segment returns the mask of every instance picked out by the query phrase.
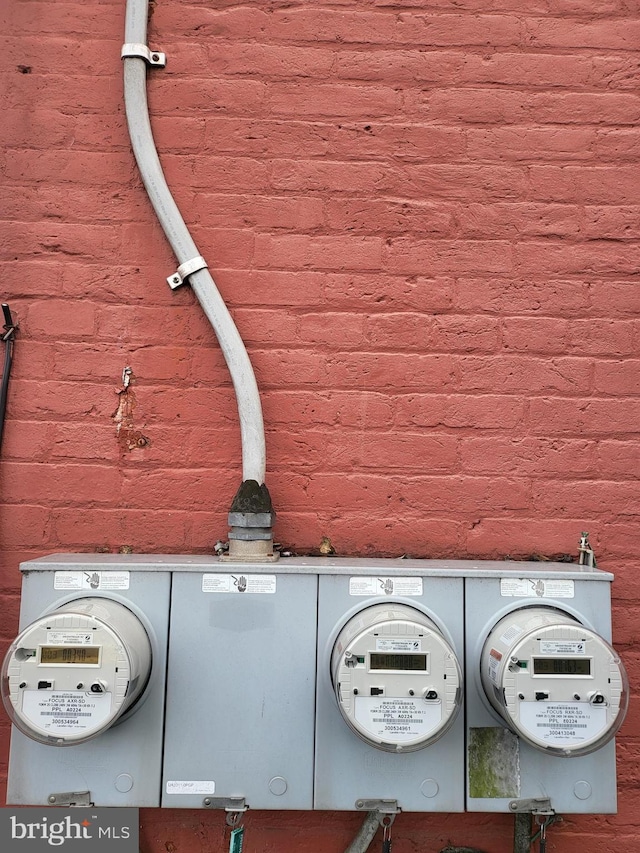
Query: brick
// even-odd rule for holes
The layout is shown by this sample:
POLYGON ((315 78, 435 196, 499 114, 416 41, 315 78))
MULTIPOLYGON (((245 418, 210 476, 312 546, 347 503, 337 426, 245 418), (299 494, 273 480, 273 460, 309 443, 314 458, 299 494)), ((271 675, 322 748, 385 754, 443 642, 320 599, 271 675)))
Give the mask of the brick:
MULTIPOLYGON (((525 87, 530 90, 540 89, 545 91, 552 88, 577 88, 591 85, 593 77, 593 61, 591 57, 572 54, 534 53, 502 51, 488 54, 465 53, 464 63, 460 71, 460 78, 463 83, 501 85, 525 87)), ((454 77, 450 73, 449 81, 454 77)))
POLYGON ((640 99, 637 95, 617 92, 605 93, 569 92, 564 94, 549 93, 532 95, 528 105, 528 116, 536 123, 604 125, 636 125, 640 116, 640 99))
POLYGON ((587 481, 567 481, 559 482, 555 480, 551 482, 536 481, 533 486, 534 505, 540 513, 557 517, 574 516, 589 517, 598 516, 600 520, 605 520, 636 516, 640 511, 640 489, 635 482, 598 481, 591 478, 587 481))
POLYGON ((132 546, 137 553, 180 553, 188 550, 189 544, 186 534, 190 514, 184 510, 135 509, 85 508, 80 512, 75 509, 63 507, 52 511, 52 524, 56 539, 62 549, 72 551, 76 549, 84 551, 106 546, 114 553, 123 545, 132 546))
POLYGON ((590 289, 591 301, 594 311, 612 316, 623 316, 636 315, 640 307, 640 293, 636 285, 631 282, 625 282, 606 280, 592 282, 590 289))
POLYGON ((640 361, 636 359, 629 359, 622 361, 600 361, 596 363, 594 384, 596 391, 604 395, 623 396, 640 394, 640 361))
POLYGON ((355 428, 387 428, 393 419, 394 399, 387 394, 364 391, 324 391, 320 390, 292 391, 278 389, 267 391, 263 396, 265 422, 270 425, 286 424, 289 429, 296 425, 307 428, 311 425, 320 425, 323 429, 328 426, 355 428))
POLYGON ((366 325, 367 341, 377 347, 391 347, 398 350, 413 349, 432 352, 494 352, 498 349, 499 337, 499 327, 497 321, 489 317, 448 316, 432 318, 423 314, 403 313, 385 314, 369 318, 366 325))
POLYGON ((328 302, 338 307, 342 307, 395 310, 419 310, 439 313, 448 311, 452 306, 454 282, 445 276, 432 277, 424 276, 392 276, 373 273, 374 274, 329 274, 325 277, 324 294, 328 302))
POLYGON ((628 55, 621 54, 607 54, 597 55, 592 58, 592 80, 594 85, 611 90, 637 90, 638 82, 640 75, 640 68, 634 54, 628 55))
POLYGON ((121 107, 122 95, 121 85, 113 86, 111 78, 76 74, 73 79, 73 102, 70 107, 69 78, 63 74, 25 74, 17 73, 6 78, 5 95, 7 108, 21 109, 24 105, 37 103, 46 104, 48 109, 64 112, 73 115, 87 113, 103 115, 105 111, 115 112, 121 107))
POLYGON ((0 516, 0 539, 2 543, 3 550, 8 549, 28 548, 33 547, 33 543, 46 540, 50 523, 50 511, 48 507, 36 505, 35 502, 19 504, 12 504, 8 501, 4 501, 3 512, 0 516))
POLYGON ((635 479, 640 465, 640 445, 635 441, 628 440, 624 441, 604 440, 597 443, 597 464, 595 469, 602 478, 619 479, 635 479))
POLYGON ((589 359, 560 357, 554 358, 541 358, 508 355, 499 357, 473 356, 465 356, 458 359, 457 370, 459 377, 458 391, 493 393, 491 392, 543 394, 565 394, 582 395, 590 391, 592 378, 592 365, 589 359))
MULTIPOLYGON (((470 437, 462 440, 460 444, 460 456, 462 468, 470 473, 518 475, 537 479, 554 475, 560 478, 582 476, 589 477, 594 471, 596 445, 594 441, 532 438, 528 437, 521 438, 487 437, 478 438, 470 437)), ((551 491, 556 488, 554 481, 551 491)))
POLYGON ((50 180, 53 174, 58 184, 69 184, 91 185, 99 183, 103 185, 116 184, 125 184, 135 176, 135 165, 131 156, 127 153, 80 151, 59 151, 15 150, 7 163, 6 171, 7 177, 12 180, 32 183, 50 180))
POLYGON ((631 436, 637 432, 637 424, 640 417, 640 400, 632 399, 596 399, 540 398, 531 400, 530 407, 531 430, 534 434, 551 435, 571 435, 615 437, 631 436))
POLYGON ((106 262, 118 252, 118 238, 113 228, 101 225, 81 225, 73 223, 51 222, 24 223, 23 222, 2 223, 4 241, 0 256, 4 260, 15 260, 39 257, 55 260, 70 258, 82 258, 89 260, 106 262))
POLYGON ((470 130, 468 134, 468 153, 471 159, 493 162, 498 161, 527 162, 539 160, 546 162, 553 161, 596 160, 597 156, 595 149, 597 138, 597 131, 592 128, 568 128, 509 127, 487 130, 470 130))
POLYGON ((536 48, 544 47, 559 48, 590 48, 624 50, 634 50, 640 39, 640 25, 636 19, 599 20, 595 22, 585 22, 559 18, 543 18, 537 19, 529 18, 524 21, 524 44, 536 48))
POLYGON ((340 353, 328 359, 325 381, 330 387, 375 390, 423 390, 425 387, 440 391, 453 389, 456 384, 455 363, 449 355, 436 355, 381 353, 340 353))
POLYGON ((509 124, 526 122, 530 119, 532 97, 526 93, 516 91, 496 90, 478 88, 443 89, 432 92, 418 92, 410 99, 406 106, 412 111, 417 111, 418 115, 423 113, 431 119, 446 122, 461 122, 465 124, 487 124, 502 123, 509 124))
POLYGON ((533 166, 530 171, 531 179, 531 191, 534 198, 542 200, 616 205, 636 202, 640 183, 636 168, 628 166, 605 167, 569 166, 565 167, 545 166, 533 166))
POLYGON ((395 423, 399 426, 407 425, 425 427, 440 426, 459 429, 471 428, 475 430, 485 429, 498 430, 512 429, 522 421, 525 413, 525 403, 523 399, 509 396, 489 395, 470 396, 462 394, 418 394, 404 394, 398 399, 395 423))
POLYGON ((454 472, 457 468, 457 439, 452 436, 403 432, 375 432, 369 430, 364 443, 361 434, 350 435, 343 432, 335 434, 327 443, 328 457, 337 461, 339 471, 372 469, 389 472, 406 471, 414 467, 416 459, 420 460, 420 469, 429 472, 454 472))
POLYGON ((333 124, 309 121, 261 119, 247 118, 234 118, 217 115, 213 118, 205 116, 205 143, 207 147, 219 153, 227 152, 237 156, 262 156, 266 155, 270 158, 287 157, 299 159, 301 150, 309 157, 326 155, 330 149, 330 139, 334 133, 333 124))
POLYGON ((115 462, 118 458, 118 448, 115 423, 101 425, 95 424, 88 425, 75 423, 63 423, 65 424, 46 425, 50 437, 49 446, 52 459, 59 463, 62 459, 83 461, 88 460, 99 460, 103 462, 115 462))
POLYGON ((462 205, 457 215, 462 237, 471 239, 542 237, 566 237, 579 235, 583 227, 583 213, 578 205, 522 202, 498 203, 473 203, 462 205))
POLYGON ((519 276, 571 275, 600 274, 628 274, 636 270, 640 259, 640 246, 606 241, 590 241, 589 243, 568 245, 557 243, 529 242, 517 244, 514 251, 515 259, 515 267, 519 276))
POLYGON ((490 517, 480 518, 468 526, 465 539, 465 548, 470 556, 501 559, 508 558, 528 558, 532 555, 540 555, 550 557, 576 553, 576 536, 582 528, 583 521, 575 518, 545 518, 536 513, 536 517, 490 517))
POLYGON ((557 318, 539 318, 513 317, 504 319, 502 326, 502 340, 505 350, 517 352, 523 352, 543 354, 561 354, 567 352, 567 341, 570 329, 570 322, 566 320, 557 318))
POLYGON ((298 306, 313 307, 324 303, 323 295, 325 284, 333 278, 322 273, 298 270, 292 271, 274 271, 270 270, 250 271, 225 269, 218 283, 220 289, 229 305, 247 306, 292 307, 298 306))
POLYGON ((341 50, 335 54, 333 66, 336 75, 341 78, 361 80, 377 80, 384 79, 388 81, 409 82, 420 81, 426 83, 447 83, 465 73, 466 57, 461 52, 427 51, 420 49, 411 50, 399 48, 394 50, 382 49, 370 49, 365 51, 341 50))
POLYGON ((324 312, 317 314, 306 314, 298 318, 295 324, 295 333, 294 338, 305 344, 313 344, 323 348, 336 349, 362 347, 366 339, 365 330, 365 319, 361 314, 335 313, 324 312))
POLYGON ((640 207, 634 205, 622 206, 594 206, 585 207, 585 235, 591 239, 640 239, 640 207))
POLYGON ((187 75, 184 80, 173 76, 164 78, 157 77, 150 82, 149 91, 150 112, 155 117, 176 115, 199 116, 213 113, 234 116, 255 116, 263 111, 265 101, 266 87, 264 83, 258 81, 217 79, 207 76, 200 78, 187 75))
POLYGON ((198 206, 203 212, 207 227, 254 228, 261 230, 313 230, 322 226, 324 221, 324 207, 322 199, 302 196, 284 198, 270 195, 246 194, 234 194, 237 188, 233 187, 234 195, 201 193, 198 198, 198 206))
POLYGON ((113 387, 97 384, 93 382, 63 381, 17 380, 12 382, 9 403, 9 416, 22 419, 44 418, 65 419, 70 416, 94 420, 98 417, 108 417, 114 409, 113 387))
POLYGON ((376 119, 363 119, 358 122, 341 122, 338 126, 333 128, 330 137, 331 149, 335 156, 351 161, 393 157, 394 161, 439 162, 444 161, 448 163, 466 160, 466 138, 462 128, 418 123, 413 123, 414 116, 411 123, 399 124, 395 123, 381 122, 376 119))
POLYGON ((351 162, 276 160, 271 165, 271 184, 274 189, 308 193, 315 191, 355 192, 361 195, 368 191, 372 192, 376 189, 388 183, 387 171, 383 164, 351 162))
POLYGON ((50 452, 54 430, 51 424, 44 422, 6 419, 4 427, 2 446, 3 459, 12 460, 28 459, 39 462, 45 462, 50 452))
POLYGON ((480 166, 416 165, 409 164, 396 174, 388 177, 395 191, 405 197, 457 199, 467 202, 492 200, 501 201, 520 198, 525 192, 527 184, 527 176, 523 168, 514 166, 480 166))
POLYGON ((7 462, 4 467, 4 483, 12 497, 17 502, 33 500, 50 504, 67 503, 73 505, 99 503, 118 503, 120 491, 120 473, 110 466, 88 465, 33 464, 27 463, 7 462))
POLYGON ((95 321, 96 317, 95 306, 89 303, 81 303, 58 300, 49 300, 40 302, 32 302, 29 307, 27 320, 30 334, 56 338, 64 337, 93 336, 95 329, 95 321))
POLYGON ((366 197, 354 199, 328 199, 326 203, 326 221, 329 228, 336 231, 348 230, 352 232, 366 234, 378 233, 387 234, 404 234, 411 233, 443 237, 454 236, 456 228, 456 213, 452 205, 413 201, 399 201, 366 197))
POLYGON ((220 191, 265 190, 268 185, 268 172, 267 165, 251 158, 240 158, 182 155, 164 155, 163 159, 167 180, 170 185, 187 186, 194 189, 213 189, 220 191))
POLYGON ((594 320, 576 320, 571 322, 569 326, 568 343, 568 351, 575 354, 589 354, 610 357, 614 356, 633 355, 637 352, 636 329, 635 323, 621 321, 592 319, 594 320))
POLYGON ((257 75, 260 79, 269 78, 285 78, 289 79, 293 77, 326 79, 330 74, 335 61, 335 55, 332 50, 286 45, 262 44, 240 44, 233 42, 223 43, 210 56, 209 68, 214 72, 230 75, 257 75))
POLYGON ((595 148, 595 153, 600 161, 621 161, 628 160, 636 162, 640 154, 640 134, 636 129, 610 130, 599 130, 596 137, 595 148))
POLYGON ((425 241, 411 240, 403 237, 388 240, 385 252, 385 269, 393 273, 442 275, 453 274, 476 273, 480 267, 487 273, 495 273, 510 274, 513 268, 512 246, 505 241, 451 241, 439 240, 425 241))
POLYGON ((258 235, 256 239, 255 260, 256 265, 261 267, 290 269, 309 268, 336 270, 375 270, 380 268, 382 245, 380 239, 351 236, 318 237, 311 241, 306 237, 296 235, 282 236, 258 235))
POLYGON ((583 316, 590 306, 591 296, 589 282, 574 280, 556 280, 552 277, 542 282, 514 276, 505 281, 500 280, 465 277, 457 281, 454 290, 454 304, 458 310, 510 314, 536 315, 541 313, 554 316, 583 316))

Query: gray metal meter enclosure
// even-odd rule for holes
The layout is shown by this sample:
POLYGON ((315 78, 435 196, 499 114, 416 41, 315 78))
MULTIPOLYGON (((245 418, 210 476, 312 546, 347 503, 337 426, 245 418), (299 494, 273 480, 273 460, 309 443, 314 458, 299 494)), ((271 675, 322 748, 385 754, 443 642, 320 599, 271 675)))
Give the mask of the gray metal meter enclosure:
POLYGON ((230 563, 204 556, 59 554, 24 563, 20 632, 4 660, 2 694, 12 721, 8 803, 241 809, 364 810, 379 808, 420 812, 527 811, 533 801, 557 812, 603 813, 616 811, 615 734, 625 715, 628 689, 623 665, 610 644, 610 574, 587 567, 548 563, 290 558, 274 564, 230 563))

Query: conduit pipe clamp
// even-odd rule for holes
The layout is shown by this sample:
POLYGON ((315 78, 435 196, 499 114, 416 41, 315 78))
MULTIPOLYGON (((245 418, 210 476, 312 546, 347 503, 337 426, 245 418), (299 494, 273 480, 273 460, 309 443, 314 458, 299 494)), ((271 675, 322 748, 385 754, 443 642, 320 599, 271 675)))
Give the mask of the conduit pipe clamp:
POLYGON ((171 289, 175 289, 181 286, 190 275, 203 269, 209 268, 203 256, 198 256, 187 261, 180 265, 175 273, 166 279, 171 289))
POLYGON ((157 67, 166 67, 166 54, 162 52, 153 51, 146 45, 142 43, 126 43, 122 46, 121 53, 121 58, 143 58, 149 65, 157 67))

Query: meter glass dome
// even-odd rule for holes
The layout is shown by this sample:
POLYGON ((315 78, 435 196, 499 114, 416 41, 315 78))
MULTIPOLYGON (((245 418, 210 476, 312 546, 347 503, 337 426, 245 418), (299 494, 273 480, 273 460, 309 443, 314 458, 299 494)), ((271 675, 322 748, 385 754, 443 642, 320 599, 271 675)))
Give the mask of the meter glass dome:
POLYGON ((628 682, 624 666, 614 649, 601 637, 568 614, 550 607, 529 607, 512 612, 495 624, 484 645, 481 661, 481 679, 486 697, 515 733, 536 748, 564 756, 584 755, 602 747, 613 737, 624 719, 628 702, 628 682))
POLYGON ((141 695, 147 683, 151 667, 151 647, 147 633, 137 616, 122 604, 105 598, 83 598, 65 605, 29 625, 10 646, 2 667, 2 699, 13 723, 26 735, 45 744, 61 746, 78 744, 93 738, 110 727, 141 695))
POLYGON ((332 680, 340 712, 349 726, 368 743, 380 749, 393 752, 410 752, 426 747, 442 736, 454 722, 461 703, 461 672, 455 653, 435 623, 419 610, 405 605, 387 603, 370 607, 351 618, 339 633, 334 646, 331 663, 332 680))

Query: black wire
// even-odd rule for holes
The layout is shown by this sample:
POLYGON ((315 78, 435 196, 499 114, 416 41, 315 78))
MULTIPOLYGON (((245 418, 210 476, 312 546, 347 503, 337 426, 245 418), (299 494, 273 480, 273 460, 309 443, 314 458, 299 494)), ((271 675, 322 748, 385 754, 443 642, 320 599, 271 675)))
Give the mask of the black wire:
POLYGON ((15 342, 14 337, 17 326, 14 325, 9 307, 6 303, 2 303, 2 310, 4 315, 5 321, 3 340, 5 344, 5 353, 2 380, 0 387, 0 448, 1 450, 6 411, 8 387, 13 357, 13 351, 15 342))

